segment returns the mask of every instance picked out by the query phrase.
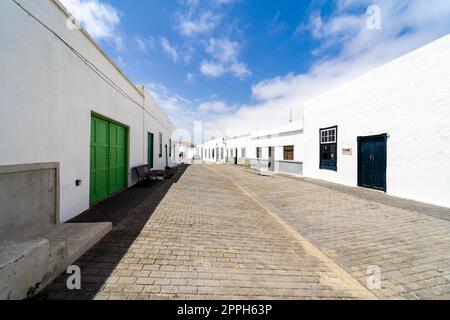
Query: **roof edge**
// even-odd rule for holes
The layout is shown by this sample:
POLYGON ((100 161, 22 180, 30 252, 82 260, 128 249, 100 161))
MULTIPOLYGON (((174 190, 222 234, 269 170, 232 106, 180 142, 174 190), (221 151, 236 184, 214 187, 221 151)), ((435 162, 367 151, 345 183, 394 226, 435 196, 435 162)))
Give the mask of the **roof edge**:
MULTIPOLYGON (((107 60, 124 78, 136 91, 141 97, 144 97, 143 93, 139 89, 137 85, 132 81, 130 79, 105 52, 89 33, 80 24, 80 29, 79 29, 81 32, 94 46, 107 60)), ((64 5, 58 0, 51 0, 51 2, 57 6, 66 16, 67 17, 73 17, 64 5)))

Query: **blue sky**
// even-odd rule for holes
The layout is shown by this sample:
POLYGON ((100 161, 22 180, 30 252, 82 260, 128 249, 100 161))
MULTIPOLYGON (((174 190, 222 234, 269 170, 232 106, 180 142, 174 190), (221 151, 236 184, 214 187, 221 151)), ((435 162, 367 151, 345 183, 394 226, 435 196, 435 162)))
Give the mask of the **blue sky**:
MULTIPOLYGON (((131 5, 130 1, 116 0, 110 3, 121 12, 128 13, 122 18, 125 33, 138 35, 142 39, 153 42, 154 47, 161 47, 161 38, 167 39, 169 45, 176 50, 178 57, 176 61, 161 48, 144 52, 119 52, 121 61, 125 61, 122 66, 130 76, 140 83, 150 82, 160 84, 191 100, 199 99, 204 100, 214 97, 225 100, 231 104, 251 103, 251 86, 261 80, 293 71, 306 71, 314 59, 311 54, 314 41, 307 37, 301 41, 294 33, 302 18, 307 18, 311 6, 305 1, 241 1, 233 4, 200 6, 196 9, 190 9, 188 5, 183 5, 176 1, 140 1, 141 5, 131 5), (202 73, 201 66, 206 61, 211 62, 215 60, 207 50, 211 39, 236 45, 236 59, 249 72, 218 71, 221 75, 202 73), (216 27, 209 26, 208 31, 183 31, 179 25, 183 15, 189 18, 189 10, 193 10, 190 19, 201 20, 205 12, 220 19, 216 27)), ((114 48, 110 47, 108 51, 114 55, 114 48)), ((134 42, 127 46, 137 46, 134 42)))
POLYGON ((450 32, 450 4, 440 0, 416 0, 406 1, 380 0, 376 1, 356 0, 313 1, 221 0, 61 0, 127 75, 137 84, 145 84, 168 113, 176 125, 191 130, 193 120, 202 120, 212 136, 236 134, 265 126, 278 125, 289 120, 290 110, 293 109, 294 120, 301 120, 304 102, 317 95, 450 32), (368 21, 381 23, 377 28, 369 28, 368 21))

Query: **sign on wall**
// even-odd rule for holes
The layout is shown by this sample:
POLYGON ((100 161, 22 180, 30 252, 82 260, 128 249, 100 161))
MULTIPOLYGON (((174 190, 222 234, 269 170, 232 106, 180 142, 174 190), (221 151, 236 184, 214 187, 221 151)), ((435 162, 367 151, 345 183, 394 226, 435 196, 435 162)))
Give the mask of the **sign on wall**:
POLYGON ((342 149, 343 155, 351 155, 353 154, 352 149, 353 148, 344 148, 342 149))

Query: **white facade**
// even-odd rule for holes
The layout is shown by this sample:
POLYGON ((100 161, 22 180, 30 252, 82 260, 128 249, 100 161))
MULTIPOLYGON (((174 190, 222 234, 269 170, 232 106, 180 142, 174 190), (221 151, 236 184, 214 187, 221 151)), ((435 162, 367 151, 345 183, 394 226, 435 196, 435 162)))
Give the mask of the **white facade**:
POLYGON ((197 147, 198 154, 203 161, 208 164, 217 163, 221 163, 221 164, 225 163, 226 155, 224 140, 222 139, 217 139, 211 140, 197 147))
MULTIPOLYGON (((391 195, 423 202, 450 207, 450 151, 447 147, 450 143, 450 43, 450 34, 440 39, 364 75, 317 98, 308 102, 305 107, 304 122, 254 132, 244 138, 240 138, 240 143, 232 143, 233 139, 225 139, 227 151, 245 148, 246 157, 252 167, 256 168, 307 176, 350 186, 367 186, 364 179, 373 174, 372 179, 383 181, 383 188, 375 184, 369 187, 382 190, 391 195), (331 152, 335 167, 325 169, 324 140, 319 139, 322 131, 329 128, 336 128, 335 152, 331 152), (363 142, 374 140, 384 153, 376 153, 364 148, 363 142), (284 161, 284 146, 294 146, 294 161, 284 161), (367 165, 367 161, 372 161, 374 170, 368 173, 363 163, 367 165), (257 147, 260 153, 258 158, 257 147)), ((207 148, 220 143, 222 138, 204 144, 200 149, 207 148)), ((335 141, 333 133, 323 133, 332 135, 327 142, 335 141)), ((206 162, 218 162, 214 159, 204 157, 206 162)))
POLYGON ((351 186, 358 186, 358 144, 357 137, 387 134, 387 151, 386 190, 388 194, 429 203, 450 207, 450 149, 446 146, 450 145, 450 36, 447 36, 387 64, 308 103, 305 112, 305 176, 326 180, 351 186), (320 170, 319 129, 338 126, 337 143, 337 171, 320 170))
POLYGON ((170 136, 174 128, 171 122, 149 95, 129 81, 83 30, 75 30, 67 28, 68 13, 55 1, 45 0, 25 0, 21 4, 79 53, 76 54, 53 34, 41 25, 11 1, 0 1, 0 71, 0 146, 0 165, 7 165, 52 162, 60 162, 60 209, 61 221, 66 221, 89 208, 90 162, 90 129, 92 112, 124 125, 128 130, 128 186, 137 182, 132 168, 148 163, 147 134, 152 132, 155 136, 154 169, 163 169, 166 165, 166 156, 159 157, 158 134, 162 133, 162 146, 169 145, 170 136), (97 74, 93 69, 92 65, 104 75, 97 74), (77 186, 75 180, 81 180, 81 185, 77 186))
POLYGON ((303 134, 303 122, 296 122, 281 126, 257 131, 251 134, 249 153, 250 160, 252 168, 265 169, 275 172, 289 173, 300 176, 303 170, 304 147, 303 134), (285 148, 292 148, 292 156, 289 160, 286 156, 285 148), (258 158, 257 151, 260 147, 260 154, 258 158))
POLYGON ((304 155, 303 138, 303 122, 296 122, 281 126, 257 131, 244 135, 211 140, 197 147, 199 154, 205 163, 232 164, 246 166, 250 166, 254 168, 271 170, 275 172, 279 172, 290 173, 296 175, 302 175, 302 160, 304 155), (291 147, 292 159, 285 159, 285 147, 291 147), (273 154, 271 160, 269 157, 270 152, 268 148, 272 148, 273 154), (257 148, 260 148, 261 152, 260 157, 257 156, 257 148), (268 164, 273 163, 273 166, 268 164))
POLYGON ((250 148, 251 134, 246 134, 244 135, 227 138, 225 142, 225 151, 226 149, 225 155, 226 159, 225 161, 229 164, 233 164, 247 166, 249 165, 249 156, 250 148))
MULTIPOLYGON (((11 1, 0 1, 0 91, 0 165, 9 165, 56 162, 60 163, 60 218, 63 223, 89 208, 91 115, 96 114, 121 124, 128 129, 128 186, 134 185, 137 180, 131 168, 148 163, 148 132, 155 137, 153 153, 154 169, 162 169, 180 161, 176 143, 170 139, 175 127, 149 94, 134 85, 106 56, 85 31, 67 28, 68 13, 55 0, 25 0, 20 3, 56 34, 52 33, 11 1), (55 34, 64 39, 67 45, 58 39, 55 34), (75 185, 78 179, 82 185, 75 185)), ((287 162, 290 174, 293 164, 302 167, 303 175, 351 186, 358 186, 358 137, 387 135, 386 193, 397 196, 450 207, 450 109, 450 37, 449 35, 383 66, 307 103, 305 107, 304 122, 264 130, 237 137, 213 140, 186 151, 188 157, 197 153, 205 163, 234 163, 262 167, 275 160, 274 172, 285 172, 287 162), (337 126, 336 170, 320 169, 320 129, 337 126), (284 160, 285 146, 294 146, 294 160, 284 160), (273 158, 269 158, 269 148, 273 148, 272 153, 273 158), (261 148, 260 158, 256 154, 257 148, 261 148)))
POLYGON ((193 164, 193 160, 197 155, 197 150, 194 145, 188 142, 180 142, 176 143, 177 150, 176 155, 176 159, 177 163, 193 164))

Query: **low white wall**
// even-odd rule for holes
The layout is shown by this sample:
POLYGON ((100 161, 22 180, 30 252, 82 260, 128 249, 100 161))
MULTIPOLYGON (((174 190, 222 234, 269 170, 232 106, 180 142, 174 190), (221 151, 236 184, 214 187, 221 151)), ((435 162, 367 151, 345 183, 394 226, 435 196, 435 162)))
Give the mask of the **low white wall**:
MULTIPOLYGON (((146 131, 155 132, 155 147, 157 142, 157 131, 163 131, 164 144, 168 141, 172 129, 170 121, 160 114, 154 114, 156 109, 146 103, 146 108, 153 117, 143 111, 143 95, 106 57, 81 30, 71 30, 66 27, 67 16, 52 0, 27 0, 20 3, 63 38, 120 87, 130 98, 125 97, 103 80, 64 44, 20 9, 11 1, 0 1, 0 10, 2 18, 0 20, 0 75, 0 143, 2 150, 0 154, 0 165, 53 162, 60 162, 60 188, 61 220, 66 221, 89 208, 90 132, 91 112, 97 113, 123 124, 129 128, 129 185, 136 183, 130 168, 147 163, 147 145, 146 131), (82 179, 82 185, 78 187, 74 184, 77 179, 82 179)), ((155 155, 156 168, 164 168, 165 159, 160 159, 155 155)))
POLYGON ((304 174, 309 177, 327 180, 351 186, 357 186, 357 137, 388 133, 387 152, 387 194, 450 207, 450 113, 450 92, 448 84, 450 83, 450 36, 445 37, 375 70, 308 103, 305 112, 305 161, 304 174), (319 170, 319 129, 338 125, 338 171, 319 170), (342 148, 353 148, 353 155, 343 155, 342 148))

